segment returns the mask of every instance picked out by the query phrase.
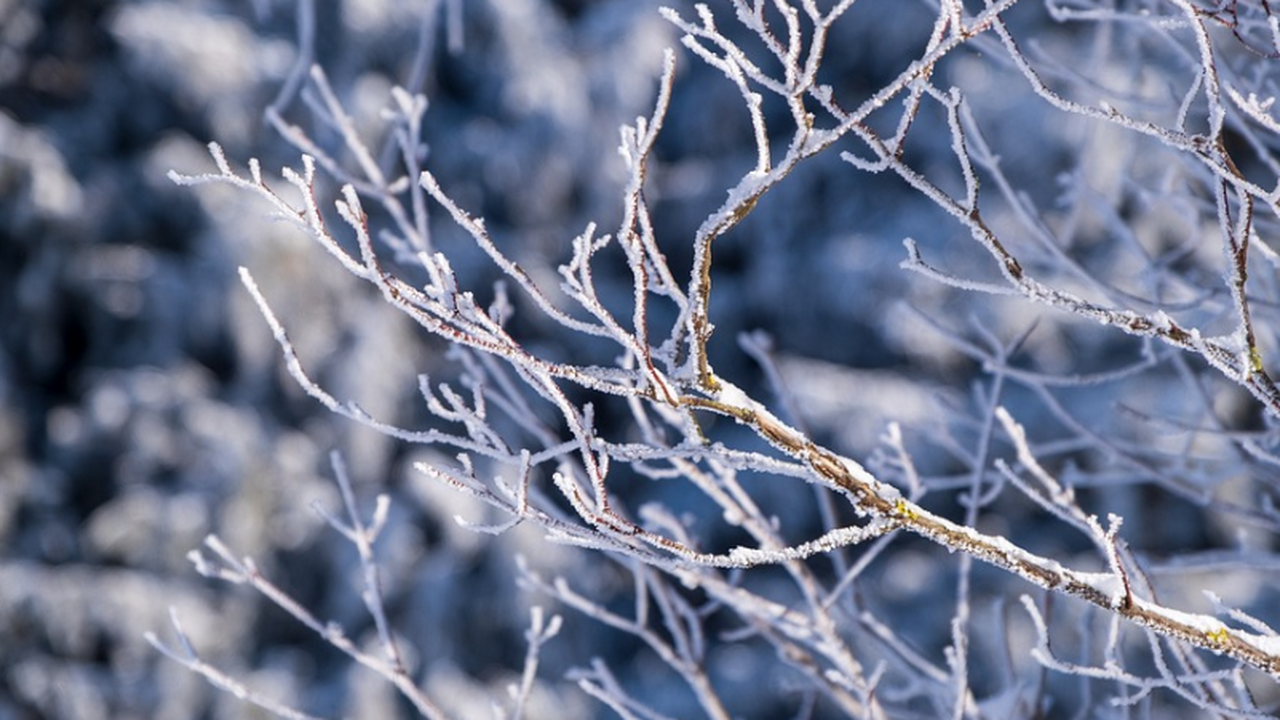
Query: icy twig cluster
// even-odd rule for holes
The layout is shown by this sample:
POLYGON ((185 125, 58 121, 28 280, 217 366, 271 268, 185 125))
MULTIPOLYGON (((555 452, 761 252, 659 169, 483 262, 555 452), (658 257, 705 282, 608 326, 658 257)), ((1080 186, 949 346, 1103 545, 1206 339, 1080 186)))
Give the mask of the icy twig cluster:
MULTIPOLYGON (((940 0, 919 55, 870 94, 851 103, 822 81, 825 55, 838 22, 886 22, 859 16, 856 2, 735 0, 725 6, 663 11, 692 55, 722 73, 740 94, 754 137, 754 162, 692 236, 692 269, 673 268, 662 249, 684 239, 658 237, 646 189, 675 84, 676 55, 666 54, 652 114, 623 129, 620 151, 628 173, 619 227, 604 235, 592 224, 574 239, 555 288, 528 272, 421 162, 412 142, 424 121, 427 99, 396 90, 390 112, 404 175, 390 176, 367 147, 318 68, 310 76, 318 100, 312 103, 357 162, 349 171, 298 128, 272 116, 285 137, 304 152, 301 168, 282 171, 292 199, 269 183, 255 160, 243 175, 212 145, 216 173, 171 176, 179 184, 227 183, 263 198, 395 309, 450 346, 462 369, 462 387, 421 378, 419 393, 438 425, 424 430, 396 427, 331 394, 308 374, 267 296, 248 268, 240 276, 269 325, 298 384, 330 410, 402 441, 454 449, 455 463, 420 463, 420 473, 488 503, 507 519, 472 528, 498 534, 520 523, 535 523, 551 539, 608 555, 634 578, 636 608, 626 616, 574 590, 573 578, 547 578, 526 570, 526 585, 597 621, 635 636, 684 680, 708 718, 734 715, 707 668, 706 613, 722 608, 808 683, 812 697, 852 717, 890 717, 916 697, 957 718, 982 715, 968 675, 972 559, 988 562, 1040 588, 1084 601, 1108 617, 1144 627, 1156 670, 1152 676, 1122 666, 1122 633, 1113 631, 1100 666, 1056 656, 1045 609, 1028 596, 1022 601, 1040 638, 1032 654, 1048 670, 1111 681, 1135 704, 1159 687, 1216 714, 1261 718, 1241 677, 1248 666, 1280 679, 1280 636, 1260 621, 1222 607, 1215 617, 1161 605, 1141 557, 1127 546, 1119 514, 1099 520, 1040 459, 1036 445, 993 390, 983 404, 964 521, 927 508, 928 483, 918 475, 898 425, 889 425, 876 473, 797 428, 805 409, 777 411, 717 373, 708 346, 713 333, 713 246, 808 158, 838 151, 852 170, 892 174, 954 220, 993 264, 982 278, 949 270, 909 238, 903 267, 958 290, 1015 297, 1147 341, 1144 360, 1109 375, 1048 378, 1011 366, 1014 343, 992 351, 952 334, 1000 385, 1022 383, 1053 405, 1052 386, 1108 382, 1142 372, 1174 355, 1199 358, 1273 414, 1280 414, 1280 395, 1267 369, 1276 334, 1257 319, 1274 320, 1272 286, 1252 283, 1257 254, 1274 267, 1277 255, 1261 239, 1276 230, 1280 204, 1279 165, 1266 150, 1280 140, 1270 94, 1275 78, 1227 55, 1276 41, 1275 18, 1181 0, 1135 3, 1134 11, 1085 2, 1047 2, 1056 21, 1122 28, 1166 45, 1171 77, 1188 78, 1170 116, 1149 112, 1143 102, 1088 101, 1090 84, 1042 49, 1024 49, 1007 17, 1029 0, 988 1, 976 12, 958 0, 940 0), (995 57, 1044 104, 1062 115, 1155 141, 1206 194, 1205 242, 1220 242, 1223 261, 1216 288, 1169 275, 1166 290, 1143 294, 1091 269, 1069 250, 1064 234, 1008 176, 994 139, 963 88, 946 84, 946 65, 971 50, 995 57), (964 557, 945 661, 920 655, 849 593, 868 566, 905 532, 922 537, 964 557), (982 499, 1007 485, 1094 545, 1101 570, 1080 570, 977 527, 982 499), (714 552, 681 508, 623 503, 612 484, 621 467, 630 476, 685 482, 716 507, 725 524, 750 538, 750 545, 714 552), (824 532, 798 543, 742 480, 749 473, 816 490, 828 508, 824 532), (516 306, 538 314, 565 333, 611 344, 615 365, 588 364, 536 351, 509 328, 516 306), (450 259, 429 237, 428 198, 441 208, 505 280, 492 288, 465 287, 450 259), (917 167, 909 150, 930 113, 940 113, 953 165, 917 167), (596 269, 622 262, 630 274, 630 299, 624 312, 600 293, 596 269), (761 565, 784 573, 794 602, 778 602, 742 578, 761 565), (595 419, 605 402, 625 406, 633 439, 615 440, 595 419), (327 221, 316 184, 321 171, 344 185, 335 206, 341 223, 327 221), (757 438, 749 444, 707 428, 710 416, 729 418, 757 438), (1257 170, 1243 171, 1232 144, 1244 143, 1257 170), (1195 648, 1231 659, 1230 670, 1206 661, 1195 648), (373 228, 366 206, 376 203, 387 225, 373 228), (811 558, 828 554, 837 572, 820 572, 811 558), (676 585, 702 592, 706 604, 693 603, 676 585), (780 103, 786 113, 766 115, 768 103, 780 103)), ((328 521, 361 550, 367 606, 375 619, 385 657, 371 657, 348 644, 341 632, 299 608, 215 537, 197 564, 205 574, 250 584, 342 650, 395 683, 425 717, 443 716, 405 671, 383 611, 373 543, 386 511, 362 523, 339 460, 334 461, 349 519, 328 521)), ((574 675, 580 687, 624 717, 653 717, 600 659, 574 675)), ((534 615, 517 709, 531 688, 541 648, 559 624, 534 615)), ((177 660, 240 695, 186 645, 177 660)), ((1240 436, 1237 447, 1262 462, 1276 462, 1259 437, 1240 436)), ((776 377, 760 338, 745 337, 741 346, 776 377)), ((1273 510, 1244 507, 1239 512, 1274 531, 1273 510)))

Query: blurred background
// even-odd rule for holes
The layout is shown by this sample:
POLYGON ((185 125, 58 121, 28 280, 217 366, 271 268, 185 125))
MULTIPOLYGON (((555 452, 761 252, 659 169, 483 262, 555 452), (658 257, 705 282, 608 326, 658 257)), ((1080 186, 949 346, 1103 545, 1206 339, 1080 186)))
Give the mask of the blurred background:
MULTIPOLYGON (((272 102, 329 148, 341 145, 286 88, 303 52, 295 3, 277 0, 0 0, 0 718, 249 718, 263 714, 157 654, 143 633, 171 642, 171 607, 204 657, 264 694, 322 716, 408 717, 387 683, 359 669, 253 592, 201 579, 186 556, 214 531, 320 617, 341 622, 351 637, 373 642, 354 551, 311 508, 340 506, 328 453, 341 450, 366 508, 379 491, 393 495, 392 521, 381 544, 392 614, 428 690, 461 717, 483 717, 522 667, 530 606, 550 603, 517 588, 517 555, 546 575, 567 574, 584 593, 626 606, 630 579, 608 564, 520 529, 495 539, 460 530, 453 516, 485 520, 485 509, 416 475, 411 465, 448 450, 407 446, 330 416, 289 378, 270 332, 235 277, 238 265, 253 271, 312 375, 337 398, 357 400, 372 415, 412 427, 426 422, 414 375, 449 375, 446 348, 388 309, 258 198, 223 187, 179 188, 165 174, 211 172, 206 142, 217 141, 237 169, 256 156, 271 177, 300 156, 262 118, 272 102)), ((1100 372, 1157 358, 1121 386, 1097 383, 1045 398, 1034 383, 1009 389, 1006 401, 1035 438, 1059 441, 1052 467, 1074 474, 1093 506, 1130 516, 1125 535, 1155 559, 1180 556, 1197 580, 1168 598, 1195 597, 1212 566, 1197 553, 1250 543, 1255 561, 1215 591, 1275 622, 1276 581, 1257 577, 1274 543, 1274 525, 1209 511, 1192 494, 1152 490, 1155 459, 1126 463, 1128 450, 1155 437, 1165 450, 1187 439, 1186 427, 1156 426, 1144 415, 1195 416, 1171 388, 1202 372, 1131 339, 1010 300, 959 292, 899 269, 906 236, 952 273, 995 275, 956 225, 891 177, 861 175, 832 152, 803 166, 716 248, 713 356, 718 372, 765 398, 773 391, 736 341, 741 332, 766 330, 804 422, 818 439, 859 458, 874 454, 888 420, 901 422, 922 474, 941 495, 964 485, 984 415, 984 357, 1017 338, 1018 366, 1046 374, 1100 372), (1064 417, 1080 419, 1101 436, 1124 437, 1119 447, 1090 446, 1064 417)), ((549 278, 590 220, 609 233, 621 219, 618 127, 650 112, 664 48, 679 47, 679 34, 648 0, 337 1, 316 3, 311 52, 376 150, 393 85, 426 94, 425 161, 460 206, 485 217, 499 242, 539 277, 549 278)), ((679 51, 676 92, 656 157, 651 194, 657 231, 676 269, 688 270, 688 238, 755 160, 751 126, 736 88, 686 52, 679 51)), ((1081 146, 1105 156, 1130 140, 1088 134, 1005 87, 1013 71, 973 55, 939 69, 972 87, 1008 174, 1034 202, 1053 209, 1081 146)), ((572 615, 546 654, 529 716, 571 719, 610 715, 563 676, 597 656, 609 662, 635 693, 676 718, 700 714, 684 688, 632 639, 572 615)), ((924 3, 865 0, 832 37, 824 79, 855 102, 891 79, 922 48, 932 15, 924 3)), ((905 540, 898 560, 871 573, 867 593, 928 652, 948 643, 952 573, 938 550, 905 540)), ((716 672, 747 718, 793 714, 797 700, 761 652, 726 656, 716 672)), ((1244 466, 1222 437, 1197 437, 1196 490, 1254 507, 1257 472, 1274 489, 1275 469, 1244 466)), ((989 528, 1070 562, 1098 563, 1078 537, 1044 529, 1043 515, 1015 498, 989 528)), ((1226 382, 1201 383, 1224 429, 1269 433, 1256 407, 1226 382)), ((483 288, 493 277, 435 207, 432 234, 468 282, 483 288)), ((1195 225, 1175 208, 1134 202, 1124 220, 1156 237, 1195 225)), ((935 128, 908 146, 921 168, 939 167, 950 158, 950 138, 935 128)), ((517 316, 516 332, 547 353, 570 340, 537 317, 517 316)), ((796 505, 775 489, 777 513, 805 534, 820 529, 810 498, 796 505)), ((628 302, 630 278, 623 265, 599 270, 605 300, 628 302)), ((1010 21, 1028 35, 1050 26, 1042 7, 1024 3, 1010 21)), ((981 593, 1010 597, 1029 588, 995 572, 981 593)), ((1086 264, 1117 269, 1101 240, 1084 248, 1086 264)), ((765 104, 780 144, 788 139, 786 108, 765 104)), ((1080 40, 1055 25, 1039 39, 1051 50, 1080 40)), ((1077 186, 1123 194, 1102 170, 1077 186)), ((655 491, 679 510, 680 490, 655 491)), ((936 112, 920 126, 945 128, 936 112)), ((1200 249, 1182 260, 1194 272, 1200 249)))

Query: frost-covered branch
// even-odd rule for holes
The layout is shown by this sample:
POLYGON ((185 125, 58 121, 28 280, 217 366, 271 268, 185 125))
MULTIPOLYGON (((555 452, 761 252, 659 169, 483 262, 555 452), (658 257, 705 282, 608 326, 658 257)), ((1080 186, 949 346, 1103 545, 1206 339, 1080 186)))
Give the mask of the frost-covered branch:
MULTIPOLYGON (((1247 694, 1224 690, 1255 671, 1280 680, 1280 638, 1250 614, 1218 602, 1213 615, 1181 610, 1163 598, 1121 512, 1090 510, 1081 488, 1122 489, 1146 481, 1199 508, 1250 519, 1266 533, 1280 528, 1274 507, 1195 476, 1204 463, 1196 445, 1113 436, 1080 410, 1059 399, 1063 390, 1172 379, 1196 414, 1179 431, 1211 438, 1247 468, 1275 459, 1273 433, 1231 434, 1206 386, 1218 381, 1245 389, 1259 408, 1280 414, 1280 394, 1268 374, 1280 293, 1257 267, 1278 257, 1265 241, 1280 227, 1280 194, 1257 178, 1280 169, 1270 156, 1245 163, 1238 137, 1264 157, 1280 138, 1264 86, 1229 57, 1212 25, 1229 17, 1235 39, 1257 35, 1232 9, 1208 11, 1187 0, 1164 2, 1153 18, 1082 3, 1049 6, 1060 21, 1119 27, 1161 47, 1172 87, 1108 94, 1107 78, 1055 61, 1046 44, 1021 40, 1009 15, 1030 1, 1002 0, 972 12, 957 0, 930 3, 910 62, 886 63, 874 88, 855 91, 828 84, 824 64, 844 23, 867 22, 857 4, 735 0, 732 31, 718 6, 662 10, 690 54, 721 75, 745 113, 750 159, 725 181, 727 194, 684 236, 665 236, 652 186, 662 181, 662 144, 679 96, 676 54, 663 55, 652 110, 621 129, 622 185, 616 233, 600 235, 594 222, 566 242, 555 267, 536 265, 503 230, 472 213, 463 182, 424 162, 411 140, 429 119, 426 98, 399 88, 390 93, 402 175, 377 162, 323 71, 311 71, 312 109, 338 136, 344 157, 273 115, 277 128, 305 154, 278 191, 254 159, 240 172, 211 144, 215 173, 170 176, 183 185, 223 183, 257 196, 320 244, 351 277, 448 353, 456 379, 434 383, 420 374, 421 430, 374 417, 309 373, 268 296, 248 268, 240 275, 299 386, 328 410, 386 436, 431 450, 430 459, 413 463, 420 476, 478 502, 457 524, 494 537, 534 526, 546 539, 606 558, 631 581, 634 608, 629 614, 581 589, 577 578, 522 569, 525 587, 627 636, 662 662, 707 717, 729 718, 738 712, 709 663, 716 642, 766 647, 812 699, 853 717, 888 717, 917 699, 953 717, 979 716, 985 702, 970 677, 977 660, 981 561, 1109 623, 1103 668, 1054 655, 1046 613, 1026 602, 1040 645, 1030 651, 1045 670, 1115 682, 1123 704, 1140 703, 1159 689, 1201 708, 1249 718, 1259 711, 1247 694), (876 310, 884 326, 905 318, 947 352, 973 363, 990 382, 974 382, 972 400, 911 438, 891 416, 877 452, 841 437, 840 428, 874 412, 867 405, 820 426, 812 418, 829 402, 854 403, 876 391, 875 381, 826 386, 807 398, 789 392, 786 369, 761 335, 741 335, 740 349, 760 364, 784 411, 732 371, 717 372, 711 341, 722 307, 713 303, 713 246, 755 236, 753 213, 828 154, 843 173, 867 172, 892 181, 935 218, 915 226, 937 234, 905 241, 912 280, 949 294, 933 312, 876 310), (1172 170, 1145 156, 1130 158, 1113 204, 1078 179, 1090 168, 1036 167, 1042 196, 1032 194, 1009 153, 1009 128, 978 93, 962 87, 966 69, 992 55, 985 82, 1015 83, 1038 110, 1151 145, 1172 170), (858 589, 868 573, 901 571, 893 547, 923 540, 930 549, 960 556, 940 658, 915 647, 858 589), (1005 502, 1083 535, 1092 551, 1081 556, 1014 532, 996 509, 1005 502), (1139 230, 1135 207, 1156 201, 1156 185, 1192 219, 1173 242, 1166 227, 1139 230), (1059 352, 1035 368, 1018 365, 1043 320, 1059 352), (1146 676, 1122 667, 1125 627, 1157 670, 1146 676), (1081 327, 1099 333, 1096 364, 1072 357, 1081 327), (1183 272, 1200 254, 1201 235, 1219 249, 1220 266, 1183 272), (1090 253, 1108 239, 1140 270, 1090 253), (1139 343, 1137 356, 1113 363, 1108 342, 1139 343), (927 437, 946 462, 916 457, 917 437, 927 437), (321 200, 321 175, 341 184, 330 210, 321 200), (953 297, 1000 303, 966 314, 953 297), (719 613, 731 630, 716 638, 707 626, 719 613), (1092 465, 1108 463, 1127 479, 1113 482, 1092 465), (805 511, 819 520, 790 526, 805 511), (1051 425, 1057 441, 1036 440, 1051 425)), ((365 575, 365 600, 386 657, 369 656, 291 600, 213 537, 201 571, 254 587, 333 645, 414 695, 384 605, 373 544, 388 517, 385 505, 363 523, 341 465, 334 461, 348 518, 328 522, 356 546, 365 575)), ((662 717, 627 691, 605 660, 573 674, 580 688, 623 717, 662 717)), ((530 699, 541 652, 560 627, 533 614, 523 672, 511 691, 517 718, 530 699)), ((802 238, 780 238, 783 254, 810 252, 802 238)), ((800 295, 772 299, 801 315, 831 308, 791 308, 800 295)), ((909 402, 901 393, 880 405, 890 413, 909 402)), ((415 703, 426 716, 439 713, 422 694, 415 703)))

